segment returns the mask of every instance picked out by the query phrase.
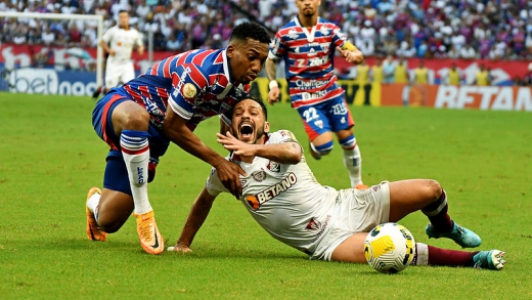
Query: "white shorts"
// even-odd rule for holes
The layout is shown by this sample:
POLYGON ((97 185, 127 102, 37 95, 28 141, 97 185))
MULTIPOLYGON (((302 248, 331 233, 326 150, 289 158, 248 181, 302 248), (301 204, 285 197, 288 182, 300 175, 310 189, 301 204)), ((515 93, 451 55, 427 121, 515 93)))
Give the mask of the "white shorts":
POLYGON ((329 229, 316 248, 316 250, 311 257, 311 259, 330 260, 334 250, 349 237, 358 232, 368 232, 379 224, 389 222, 390 208, 390 193, 388 181, 384 181, 379 184, 373 186, 366 190, 346 189, 340 190, 337 200, 337 209, 329 229))
POLYGON ((108 88, 116 87, 121 83, 126 83, 131 80, 135 78, 135 75, 133 63, 129 60, 117 61, 110 60, 108 59, 106 67, 105 78, 105 86, 108 88))

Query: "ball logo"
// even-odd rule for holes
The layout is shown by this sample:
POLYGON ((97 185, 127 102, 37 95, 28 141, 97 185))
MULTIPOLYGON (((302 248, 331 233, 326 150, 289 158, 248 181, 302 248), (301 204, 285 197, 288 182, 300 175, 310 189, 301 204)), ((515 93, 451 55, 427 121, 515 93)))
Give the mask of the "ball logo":
POLYGON ((260 204, 256 197, 252 195, 249 195, 245 197, 245 199, 250 206, 253 210, 258 210, 260 206, 260 204))
POLYGON ((187 83, 183 86, 182 91, 182 93, 184 97, 188 99, 192 99, 196 96, 197 92, 197 90, 195 86, 191 83, 187 83))

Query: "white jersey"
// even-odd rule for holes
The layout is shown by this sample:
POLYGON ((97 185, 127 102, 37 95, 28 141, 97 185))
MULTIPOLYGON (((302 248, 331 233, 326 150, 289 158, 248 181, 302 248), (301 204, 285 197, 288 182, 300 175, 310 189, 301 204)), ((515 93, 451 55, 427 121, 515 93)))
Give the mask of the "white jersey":
MULTIPOLYGON (((328 230, 328 224, 333 221, 338 191, 330 187, 324 186, 318 183, 303 156, 301 162, 297 164, 281 164, 262 157, 255 157, 251 164, 240 161, 238 155, 233 155, 228 158, 242 167, 248 176, 240 176, 243 189, 243 194, 240 199, 254 219, 274 238, 286 244, 310 255, 315 251, 316 247, 328 230)), ((206 189, 213 197, 222 192, 228 192, 219 179, 216 169, 213 168, 206 184, 206 189)), ((277 144, 287 142, 298 142, 293 134, 285 129, 269 134, 266 144, 277 144)))
POLYGON ((143 45, 141 35, 136 29, 132 28, 127 30, 114 26, 107 30, 102 37, 102 40, 106 43, 110 43, 110 48, 116 51, 116 55, 108 57, 108 62, 119 62, 130 61, 133 48, 134 45, 140 46, 143 45))

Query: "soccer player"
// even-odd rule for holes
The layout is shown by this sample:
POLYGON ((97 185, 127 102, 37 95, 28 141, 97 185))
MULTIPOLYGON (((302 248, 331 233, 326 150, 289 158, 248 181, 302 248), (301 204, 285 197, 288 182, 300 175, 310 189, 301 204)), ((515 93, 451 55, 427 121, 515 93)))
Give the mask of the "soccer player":
POLYGON ((148 199, 147 183, 153 180, 157 163, 172 142, 215 168, 222 182, 235 196, 239 196, 242 189, 239 176, 246 174, 240 166, 226 160, 203 143, 193 132, 198 123, 218 114, 227 127, 231 121, 231 110, 238 97, 246 95, 249 91, 249 83, 257 77, 262 69, 268 54, 269 34, 260 26, 253 23, 242 23, 234 28, 227 47, 219 50, 193 50, 169 57, 154 65, 142 75, 120 87, 111 89, 96 105, 92 120, 95 131, 110 147, 104 176, 103 191, 96 187, 89 189, 86 206, 87 224, 86 230, 89 240, 105 241, 108 233, 116 232, 126 221, 132 212, 136 218, 137 230, 142 248, 149 254, 160 254, 164 249, 164 240, 157 227, 152 207, 148 199))
POLYGON ((118 86, 119 83, 125 83, 135 78, 134 66, 131 57, 133 49, 135 46, 139 55, 144 54, 144 47, 141 34, 135 29, 130 27, 129 22, 129 13, 125 10, 120 10, 118 16, 118 24, 108 29, 104 34, 99 44, 108 56, 106 63, 105 80, 105 86, 97 87, 92 95, 95 100, 101 93, 106 93, 112 88, 118 86))
MULTIPOLYGON (((368 232, 377 225, 386 222, 396 222, 413 212, 420 210, 428 217, 430 223, 425 230, 430 238, 450 238, 463 247, 477 247, 482 243, 478 235, 454 222, 448 214, 447 195, 436 180, 418 179, 389 182, 385 181, 368 189, 360 190, 351 188, 339 190, 318 184, 305 160, 301 146, 290 131, 282 130, 271 133, 265 105, 259 100, 248 98, 237 103, 234 107, 232 125, 226 135, 218 134, 218 142, 232 152, 227 158, 242 166, 247 175, 239 177, 245 183, 240 200, 255 220, 274 238, 308 255, 313 259, 365 263, 364 242, 368 232)), ((498 250, 469 252, 436 248, 422 243, 417 243, 413 265, 424 265, 467 266, 498 270, 504 266, 504 252, 498 250)), ((213 202, 220 193, 228 191, 220 181, 217 170, 213 169, 203 189, 196 199, 176 245, 168 250, 189 252, 194 237, 208 215, 213 202)))
POLYGON ((266 65, 266 73, 270 81, 268 99, 271 105, 278 101, 280 92, 276 79, 277 61, 284 58, 286 77, 288 82, 292 106, 297 110, 302 120, 309 139, 309 146, 312 155, 316 160, 329 153, 333 148, 333 131, 343 149, 343 160, 353 187, 365 188, 361 176, 361 154, 353 130, 354 122, 344 97, 344 91, 337 83, 337 78, 334 74, 333 62, 335 51, 339 51, 344 58, 350 63, 360 63, 363 59, 362 53, 348 41, 337 25, 318 16, 318 10, 321 0, 295 0, 300 14, 278 31, 271 46, 266 65))

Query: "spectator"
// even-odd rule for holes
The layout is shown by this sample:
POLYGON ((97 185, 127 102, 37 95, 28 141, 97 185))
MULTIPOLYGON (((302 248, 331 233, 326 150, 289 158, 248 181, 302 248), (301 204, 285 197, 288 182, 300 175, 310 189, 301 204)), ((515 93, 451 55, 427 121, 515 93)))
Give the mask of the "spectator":
POLYGON ((471 45, 472 44, 466 44, 460 51, 460 57, 466 59, 473 59, 477 57, 477 54, 475 50, 471 45))
POLYGON ((388 55, 384 61, 383 64, 383 76, 384 74, 383 81, 385 83, 394 83, 395 65, 393 59, 391 55, 388 55))

